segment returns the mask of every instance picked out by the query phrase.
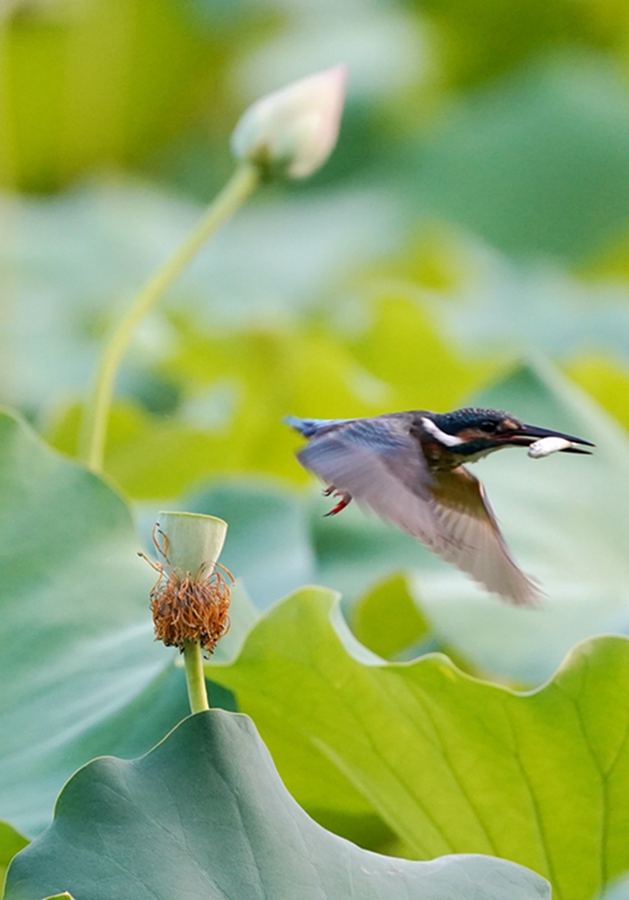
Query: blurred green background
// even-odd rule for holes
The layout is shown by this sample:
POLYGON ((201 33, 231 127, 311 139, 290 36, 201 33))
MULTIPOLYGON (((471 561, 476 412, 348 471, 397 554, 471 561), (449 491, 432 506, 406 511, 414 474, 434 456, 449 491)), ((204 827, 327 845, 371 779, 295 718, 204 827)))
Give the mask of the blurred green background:
MULTIPOLYGON (((296 553, 291 504, 312 504, 316 520, 326 508, 292 454, 299 440, 280 422, 283 415, 354 416, 408 408, 454 409, 491 384, 504 382, 521 360, 543 360, 541 382, 553 382, 555 365, 585 391, 582 395, 560 381, 551 405, 535 405, 546 388, 523 379, 507 397, 558 417, 568 390, 572 410, 601 404, 609 415, 610 445, 624 446, 629 414, 629 6, 619 0, 309 0, 6 0, 0 13, 0 400, 19 409, 61 451, 74 454, 82 401, 108 326, 147 276, 173 250, 233 169, 228 138, 240 114, 255 98, 295 78, 342 61, 350 68, 349 92, 339 144, 327 166, 307 182, 265 186, 202 253, 140 330, 120 376, 107 451, 106 472, 135 503, 142 522, 162 503, 199 505, 209 489, 216 511, 234 520, 233 541, 251 535, 233 562, 239 576, 253 556, 260 566, 249 582, 267 579, 264 603, 295 586, 279 564, 271 571, 262 529, 254 523, 281 508, 285 559, 296 553)), ((622 578, 588 531, 571 551, 594 559, 577 592, 552 581, 553 568, 517 536, 527 528, 503 515, 505 532, 532 572, 549 569, 549 615, 530 618, 469 590, 465 579, 443 566, 437 590, 428 577, 418 588, 439 633, 494 669, 530 679, 547 675, 573 640, 596 631, 625 629, 629 597, 622 578), (508 640, 502 656, 465 645, 470 624, 459 625, 458 599, 477 612, 486 645, 519 631, 526 646, 540 639, 543 648, 516 656, 508 640), (453 610, 439 601, 446 590, 453 610)), ((349 574, 360 573, 360 590, 372 579, 402 569, 432 572, 432 563, 420 547, 376 524, 347 511, 344 538, 318 524, 308 553, 329 563, 318 579, 351 593, 349 574), (372 542, 391 549, 374 570, 372 542)), ((537 463, 512 455, 506 464, 517 483, 535 468, 528 497, 542 543, 554 544, 589 508, 561 508, 562 460, 537 463)), ((623 461, 606 479, 606 509, 623 506, 623 461)), ((623 566, 622 515, 611 512, 609 528, 623 566)), ((508 499, 509 479, 492 500, 500 515, 508 499)), ((582 467, 563 488, 578 495, 582 467)), ((491 487, 492 460, 481 473, 491 487)))

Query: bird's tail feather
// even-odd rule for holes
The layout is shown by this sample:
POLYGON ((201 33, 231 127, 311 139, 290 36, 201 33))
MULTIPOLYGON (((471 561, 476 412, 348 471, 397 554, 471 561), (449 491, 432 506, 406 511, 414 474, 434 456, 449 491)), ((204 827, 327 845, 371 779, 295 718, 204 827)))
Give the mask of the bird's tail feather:
POLYGON ((283 421, 307 438, 314 436, 320 430, 322 426, 328 425, 331 420, 304 419, 294 416, 285 416, 283 421))

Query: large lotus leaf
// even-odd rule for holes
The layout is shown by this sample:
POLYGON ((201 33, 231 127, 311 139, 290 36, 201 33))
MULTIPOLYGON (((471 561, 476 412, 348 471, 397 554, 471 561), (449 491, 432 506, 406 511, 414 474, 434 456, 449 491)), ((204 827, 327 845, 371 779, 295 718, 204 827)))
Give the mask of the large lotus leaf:
POLYGON ((440 62, 445 71, 447 82, 468 85, 477 81, 484 82, 521 64, 522 60, 572 44, 599 48, 602 40, 607 50, 619 49, 622 54, 627 12, 626 6, 586 1, 582 7, 575 9, 568 0, 513 0, 507 4, 497 3, 493 0, 478 0, 471 9, 467 0, 429 0, 415 4, 439 29, 442 58, 440 62))
POLYGON ((12 155, 8 173, 1 173, 11 189, 19 185, 31 191, 55 189, 93 167, 142 162, 188 127, 200 104, 209 116, 218 104, 211 102, 212 83, 225 63, 225 54, 216 52, 216 36, 192 28, 192 18, 182 14, 181 3, 169 0, 156 4, 146 0, 128 0, 117 5, 95 1, 78 14, 72 9, 51 21, 37 6, 28 16, 11 16, 11 4, 3 4, 4 56, 3 86, 7 100, 4 105, 3 132, 12 155))
MULTIPOLYGON (((447 658, 437 653, 406 664, 386 663, 359 645, 348 631, 330 592, 312 588, 300 591, 269 611, 251 632, 239 659, 229 667, 211 666, 212 677, 235 691, 242 709, 251 714, 276 761, 282 777, 298 801, 302 801, 304 745, 344 776, 372 805, 419 859, 454 852, 487 853, 517 861, 550 878, 556 900, 591 900, 599 888, 629 867, 629 748, 629 641, 622 637, 597 638, 578 646, 547 686, 526 695, 461 674, 447 658)), ((314 790, 330 803, 336 785, 319 765, 307 802, 315 803, 314 790)))
POLYGON ((549 897, 548 885, 532 872, 500 860, 477 856, 452 856, 426 863, 377 856, 325 831, 302 811, 283 785, 268 753, 249 718, 213 710, 187 719, 157 747, 141 759, 130 761, 108 758, 93 761, 73 777, 60 796, 53 825, 12 863, 8 876, 6 900, 38 900, 54 891, 67 890, 84 900, 127 898, 131 900, 170 900, 175 896, 252 900, 264 897, 316 900, 368 897, 374 900, 396 900, 401 896, 426 900, 457 900, 464 895, 482 900, 541 900, 549 897))
POLYGON ((483 235, 491 244, 509 252, 555 254, 574 259, 592 252, 610 237, 625 230, 629 219, 629 104, 624 84, 608 63, 599 57, 586 55, 557 59, 525 70, 481 89, 453 112, 419 154, 412 183, 424 206, 483 235))
MULTIPOLYGON (((559 262, 545 258, 516 263, 487 245, 478 242, 467 252, 469 276, 465 286, 450 294, 450 303, 433 303, 432 310, 441 323, 441 330, 465 352, 472 348, 481 358, 486 354, 499 354, 510 361, 534 348, 556 359, 573 358, 587 348, 600 348, 601 352, 625 358, 629 349, 629 315, 625 289, 617 274, 586 281, 565 270, 559 262)), ((413 283, 408 282, 398 290, 412 296, 418 290, 413 283)), ((613 413, 618 403, 617 399, 610 408, 613 413)))
POLYGON ((4 413, 0 417, 0 559, 3 576, 0 588, 0 653, 3 676, 0 688, 0 807, 3 816, 29 834, 48 823, 55 796, 73 770, 97 754, 110 752, 131 755, 146 751, 187 712, 183 673, 173 667, 174 654, 153 643, 147 593, 155 579, 153 571, 135 555, 140 544, 124 502, 104 481, 46 448, 25 424, 4 413))
POLYGON ((449 331, 438 328, 439 317, 431 311, 416 283, 399 285, 399 275, 393 286, 386 281, 384 286, 374 285, 369 286, 377 299, 373 302, 364 304, 363 315, 368 317, 368 326, 357 335, 350 335, 348 346, 355 358, 371 377, 378 379, 382 396, 378 398, 381 407, 386 403, 389 409, 421 408, 440 410, 454 408, 473 387, 484 382, 496 369, 496 363, 468 353, 449 339, 449 331))
POLYGON ((533 366, 523 366, 489 390, 473 399, 477 405, 504 408, 527 422, 575 434, 596 443, 592 457, 558 453, 546 459, 531 460, 523 452, 503 451, 471 468, 484 483, 507 540, 521 568, 539 579, 545 595, 537 609, 523 610, 496 603, 455 572, 442 566, 438 574, 423 572, 416 578, 417 590, 437 632, 463 650, 476 663, 526 681, 537 681, 549 676, 573 644, 590 635, 626 629, 629 618, 629 559, 624 536, 629 532, 629 441, 626 433, 592 399, 540 361, 533 366))

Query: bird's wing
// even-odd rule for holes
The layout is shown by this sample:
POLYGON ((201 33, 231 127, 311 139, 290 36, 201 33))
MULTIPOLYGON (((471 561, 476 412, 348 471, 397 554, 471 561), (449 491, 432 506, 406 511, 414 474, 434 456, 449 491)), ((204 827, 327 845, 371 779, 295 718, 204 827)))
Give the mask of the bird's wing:
POLYGON ((479 480, 464 467, 460 466, 454 470, 435 473, 431 490, 432 498, 431 504, 443 542, 439 548, 433 548, 443 558, 467 572, 493 592, 518 605, 533 605, 539 598, 540 593, 534 582, 521 571, 513 559, 501 533, 498 524, 483 487, 479 480))
POLYGON ((376 514, 391 521, 429 547, 432 551, 474 577, 490 590, 517 604, 533 604, 537 593, 533 584, 516 566, 501 535, 495 518, 477 479, 462 467, 452 472, 430 474, 417 440, 409 432, 409 422, 401 415, 340 422, 328 426, 315 436, 298 454, 300 462, 327 483, 349 493, 360 504, 368 505, 376 514))
POLYGON ((380 417, 379 420, 362 419, 341 422, 318 433, 297 455, 300 462, 329 485, 334 485, 339 491, 346 491, 360 504, 367 505, 380 516, 390 520, 431 547, 436 538, 437 524, 429 504, 431 496, 429 485, 432 480, 422 456, 417 442, 408 432, 408 424, 389 417, 380 417))

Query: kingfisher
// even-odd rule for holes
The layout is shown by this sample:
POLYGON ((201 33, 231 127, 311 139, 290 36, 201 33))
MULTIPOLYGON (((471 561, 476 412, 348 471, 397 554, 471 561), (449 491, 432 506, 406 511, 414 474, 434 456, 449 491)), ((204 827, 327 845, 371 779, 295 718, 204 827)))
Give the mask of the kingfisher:
POLYGON ((297 454, 298 461, 327 485, 324 494, 339 501, 326 515, 337 515, 354 499, 407 532, 437 554, 510 603, 531 607, 541 596, 537 583, 518 568, 503 537, 482 483, 464 466, 504 447, 527 447, 531 457, 540 457, 556 451, 583 454, 590 453, 591 442, 556 431, 529 425, 503 410, 465 407, 448 413, 414 410, 363 418, 321 420, 289 416, 283 419, 309 441, 297 454))

